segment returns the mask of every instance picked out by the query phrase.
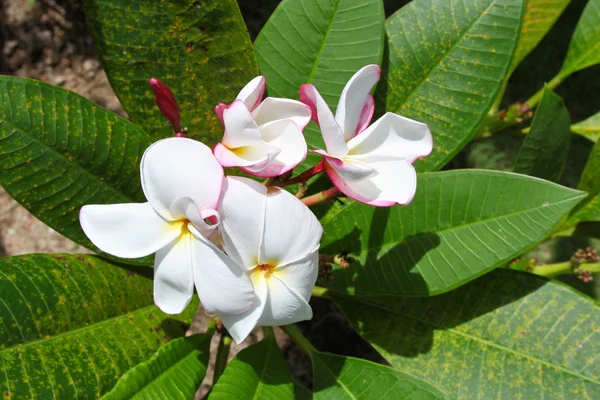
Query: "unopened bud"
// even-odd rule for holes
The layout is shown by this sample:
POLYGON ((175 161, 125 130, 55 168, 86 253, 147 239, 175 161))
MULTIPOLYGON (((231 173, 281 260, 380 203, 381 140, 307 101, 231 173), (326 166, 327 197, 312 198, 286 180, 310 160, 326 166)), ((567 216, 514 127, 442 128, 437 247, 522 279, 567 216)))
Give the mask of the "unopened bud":
POLYGON ((180 117, 180 113, 178 105, 172 92, 166 85, 156 78, 151 78, 149 82, 155 94, 156 103, 161 113, 171 122, 174 132, 177 134, 181 133, 180 117))

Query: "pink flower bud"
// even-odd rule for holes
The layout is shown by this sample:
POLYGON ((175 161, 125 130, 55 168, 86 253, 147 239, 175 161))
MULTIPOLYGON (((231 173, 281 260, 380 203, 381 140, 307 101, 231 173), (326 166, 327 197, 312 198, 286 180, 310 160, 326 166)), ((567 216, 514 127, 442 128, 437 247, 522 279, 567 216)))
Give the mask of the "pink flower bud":
POLYGON ((151 78, 149 82, 155 94, 156 103, 162 114, 169 120, 173 127, 174 132, 177 133, 181 132, 180 117, 180 113, 178 105, 172 92, 166 85, 156 78, 151 78))

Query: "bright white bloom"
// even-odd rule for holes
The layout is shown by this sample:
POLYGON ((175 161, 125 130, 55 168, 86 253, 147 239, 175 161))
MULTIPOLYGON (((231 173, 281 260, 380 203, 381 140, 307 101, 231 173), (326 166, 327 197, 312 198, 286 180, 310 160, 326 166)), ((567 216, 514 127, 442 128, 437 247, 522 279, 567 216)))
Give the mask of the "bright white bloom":
POLYGON ((83 206, 80 213, 80 223, 87 236, 101 250, 118 257, 131 258, 146 256, 156 252, 154 278, 154 300, 157 306, 166 313, 173 314, 182 312, 191 300, 195 285, 201 301, 207 312, 235 314, 247 311, 253 303, 254 295, 252 284, 248 276, 207 238, 214 232, 220 222, 220 217, 217 208, 223 182, 223 170, 207 146, 197 141, 184 138, 171 138, 158 141, 147 149, 141 161, 141 184, 148 203, 83 206))
POLYGON ((369 92, 380 78, 381 71, 378 65, 368 65, 357 72, 346 85, 341 95, 336 112, 335 117, 315 87, 309 84, 301 85, 300 97, 303 102, 311 107, 312 117, 320 126, 327 151, 318 150, 314 152, 324 156, 326 172, 336 187, 347 196, 361 202, 376 206, 390 206, 396 204, 408 204, 413 198, 416 188, 416 173, 412 165, 415 160, 430 154, 433 144, 431 133, 425 124, 388 112, 369 127, 374 110, 374 101, 369 92))
POLYGON ((292 169, 306 157, 307 147, 302 132, 305 126, 310 122, 311 114, 310 108, 298 101, 287 99, 268 97, 261 102, 266 87, 265 79, 262 75, 251 80, 239 93, 236 100, 229 105, 219 104, 215 110, 225 128, 224 136, 221 142, 214 149, 215 155, 223 167, 241 167, 244 171, 259 177, 271 177, 278 176, 292 169))
POLYGON ((286 191, 279 188, 267 188, 258 182, 245 178, 227 177, 224 182, 222 200, 218 210, 223 221, 220 227, 225 251, 250 277, 254 286, 255 300, 251 309, 242 314, 218 313, 219 317, 232 336, 238 343, 244 340, 255 326, 276 326, 289 324, 312 318, 312 310, 308 303, 318 275, 318 249, 322 233, 322 227, 312 212, 300 201, 286 191))

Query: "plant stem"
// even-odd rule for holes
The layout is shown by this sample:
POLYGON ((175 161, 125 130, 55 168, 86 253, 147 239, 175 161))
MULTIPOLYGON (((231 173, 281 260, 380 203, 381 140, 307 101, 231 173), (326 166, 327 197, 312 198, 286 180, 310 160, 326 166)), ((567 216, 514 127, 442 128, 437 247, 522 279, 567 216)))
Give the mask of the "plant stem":
POLYGON ((294 323, 290 325, 281 326, 280 328, 301 347, 303 351, 307 353, 311 357, 313 353, 317 351, 316 349, 300 331, 294 323))
POLYGON ((334 187, 323 191, 301 199, 301 200, 305 205, 310 206, 320 203, 338 195, 339 191, 336 187, 334 187))
POLYGON ((591 273, 596 273, 600 272, 600 264, 596 263, 586 263, 578 265, 576 268, 572 268, 572 262, 569 261, 553 264, 540 265, 533 268, 531 272, 538 275, 548 277, 554 277, 562 274, 566 274, 579 271, 587 271, 591 273))
POLYGON ((322 160, 311 168, 305 171, 296 177, 283 182, 275 184, 280 187, 283 187, 295 184, 305 183, 312 177, 324 171, 324 160, 322 160))
POLYGON ((219 378, 222 374, 227 364, 228 357, 232 341, 231 336, 227 332, 223 332, 220 339, 218 347, 215 361, 213 381, 213 385, 216 384, 219 378))
MULTIPOLYGON (((543 87, 524 103, 527 104, 532 108, 538 104, 541 99, 544 89, 543 87)), ((568 75, 563 75, 559 73, 550 81, 546 84, 549 88, 553 89, 557 87, 568 75)))
POLYGON ((328 293, 328 289, 323 287, 317 286, 315 286, 312 291, 312 296, 322 298, 329 298, 327 294, 328 293))
POLYGON ((269 326, 263 326, 262 328, 264 339, 269 339, 274 337, 274 335, 273 328, 269 326))

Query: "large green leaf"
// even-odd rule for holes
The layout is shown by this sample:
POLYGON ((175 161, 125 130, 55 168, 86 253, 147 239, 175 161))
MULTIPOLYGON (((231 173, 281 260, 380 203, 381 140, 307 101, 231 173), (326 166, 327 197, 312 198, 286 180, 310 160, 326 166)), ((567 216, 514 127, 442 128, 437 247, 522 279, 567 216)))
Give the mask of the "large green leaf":
POLYGON ((384 72, 376 93, 378 100, 386 105, 385 109, 428 124, 434 136, 434 148, 432 154, 415 164, 420 171, 438 170, 447 162, 472 138, 491 106, 504 80, 513 56, 524 10, 524 0, 473 0, 466 3, 459 0, 415 0, 387 19, 386 26, 388 38, 387 55, 384 59, 384 72))
POLYGON ((579 189, 586 191, 590 194, 572 214, 569 222, 574 223, 585 221, 600 221, 600 140, 594 146, 589 156, 580 180, 579 189))
POLYGON ((339 356, 317 352, 311 354, 313 365, 314 394, 312 398, 325 400, 334 399, 347 399, 351 400, 358 399, 372 400, 395 399, 401 400, 416 399, 427 400, 446 399, 446 395, 429 384, 397 370, 368 361, 356 358, 339 356))
MULTIPOLYGON (((135 125, 76 94, 41 82, 5 76, 0 76, 0 183, 12 197, 43 222, 67 237, 91 249, 95 249, 81 229, 78 217, 81 206, 88 204, 143 202, 145 198, 142 192, 139 173, 139 162, 144 151, 151 142, 150 138, 135 125)), ((151 258, 137 260, 146 264, 151 263, 151 258)))
POLYGON ((600 341, 598 337, 600 322, 600 310, 593 300, 562 284, 522 272, 499 269, 450 293, 425 299, 415 299, 399 297, 384 297, 354 298, 332 294, 335 300, 360 334, 398 370, 423 380, 446 392, 451 398, 470 399, 600 399, 600 341))
POLYGON ((585 137, 594 142, 597 142, 600 137, 600 112, 595 114, 587 119, 576 124, 571 127, 572 132, 576 133, 585 137))
POLYGON ((511 65, 512 72, 528 54, 532 51, 548 32, 570 2, 570 0, 527 0, 525 12, 517 46, 511 65))
POLYGON ((173 135, 167 120, 161 115, 155 104, 148 80, 153 77, 159 78, 172 89, 181 109, 182 126, 188 127, 190 136, 211 144, 221 139, 222 128, 213 108, 219 103, 232 101, 240 90, 257 72, 252 46, 235 0, 84 0, 84 7, 87 20, 96 44, 98 52, 112 86, 132 121, 140 125, 155 139, 173 135))
POLYGON ((570 127, 570 115, 562 99, 549 88, 545 87, 539 106, 536 110, 529 134, 525 138, 515 162, 514 172, 525 174, 556 182, 562 174, 566 161, 569 149, 571 132, 570 127))
MULTIPOLYGON (((260 71, 266 78, 269 95, 277 97, 298 98, 300 85, 307 83, 314 84, 332 110, 336 109, 339 97, 346 83, 355 72, 367 64, 380 64, 383 56, 384 16, 382 0, 283 0, 263 28, 255 42, 255 51, 260 71)), ((321 147, 322 140, 319 132, 312 124, 304 131, 308 145, 313 148, 321 147)), ((309 157, 309 161, 303 164, 308 167, 314 159, 309 157)))
POLYGON ((600 25, 598 22, 600 19, 600 0, 589 0, 583 12, 572 36, 565 61, 558 75, 563 78, 575 72, 594 65, 600 63, 600 25))
POLYGON ((130 267, 126 270, 93 256, 76 255, 28 255, 0 259, 0 354, 3 372, 0 376, 0 386, 8 398, 55 399, 96 398, 111 389, 120 376, 139 363, 147 359, 164 343, 173 337, 183 336, 186 322, 190 321, 196 307, 192 305, 180 316, 168 316, 153 305, 151 280, 138 274, 152 272, 146 267, 130 267))
POLYGON ((294 399, 294 387, 284 358, 273 336, 269 336, 260 342, 241 351, 229 364, 210 393, 209 400, 229 399, 233 400, 252 399, 271 399, 275 400, 294 399))
POLYGON ((388 294, 424 296, 442 293, 461 285, 503 264, 527 250, 543 239, 561 219, 584 197, 585 193, 535 178, 504 172, 477 170, 457 170, 444 172, 419 174, 415 199, 406 207, 377 208, 355 202, 346 206, 334 206, 322 220, 324 231, 322 251, 326 255, 346 250, 357 256, 357 261, 348 268, 335 270, 333 282, 322 282, 332 290, 351 293, 357 296, 378 296, 388 294))
POLYGON ((209 359, 210 345, 212 334, 204 334, 175 339, 158 349, 151 359, 136 366, 121 377, 113 389, 103 397, 103 400, 133 399, 140 400, 144 399, 151 400, 161 399, 176 400, 185 400, 192 399, 200 384, 205 376, 209 359))

